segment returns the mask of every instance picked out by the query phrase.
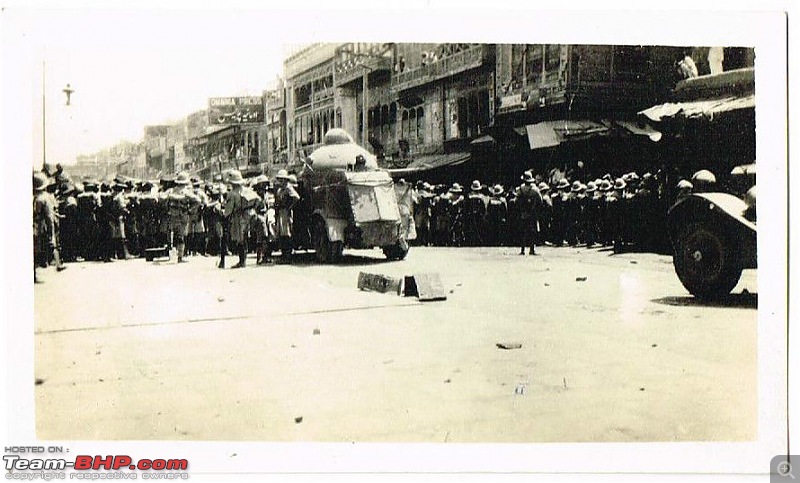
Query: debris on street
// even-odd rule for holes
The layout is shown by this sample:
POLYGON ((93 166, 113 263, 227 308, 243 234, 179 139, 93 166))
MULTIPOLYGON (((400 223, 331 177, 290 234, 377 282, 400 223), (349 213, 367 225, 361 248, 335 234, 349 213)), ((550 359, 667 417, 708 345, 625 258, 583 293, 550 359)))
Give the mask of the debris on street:
POLYGON ((496 343, 496 346, 501 349, 508 350, 519 349, 522 347, 522 343, 516 342, 502 342, 500 343, 496 343))

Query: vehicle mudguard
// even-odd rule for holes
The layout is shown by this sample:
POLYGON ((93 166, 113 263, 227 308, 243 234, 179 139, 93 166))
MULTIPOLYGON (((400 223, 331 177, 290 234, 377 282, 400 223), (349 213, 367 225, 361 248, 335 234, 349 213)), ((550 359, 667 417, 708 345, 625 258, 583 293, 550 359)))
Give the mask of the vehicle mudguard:
POLYGON ((702 222, 723 230, 735 238, 739 246, 744 264, 744 268, 757 268, 757 229, 755 223, 745 218, 744 213, 748 207, 744 201, 737 197, 726 193, 698 193, 689 195, 673 205, 668 212, 668 223, 669 231, 673 244, 685 228, 693 223, 702 222))

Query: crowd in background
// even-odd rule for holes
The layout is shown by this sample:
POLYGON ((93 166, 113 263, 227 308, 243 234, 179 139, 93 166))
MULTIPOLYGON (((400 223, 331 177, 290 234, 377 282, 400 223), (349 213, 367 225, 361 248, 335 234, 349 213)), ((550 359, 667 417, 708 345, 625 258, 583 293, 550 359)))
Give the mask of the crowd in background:
MULTIPOLYGON (((292 253, 292 208, 301 199, 295 188, 298 179, 281 170, 274 185, 264 174, 248 180, 233 169, 209 183, 185 173, 155 181, 135 180, 119 176, 103 182, 91 179, 72 181, 60 167, 46 167, 33 175, 34 203, 34 266, 53 264, 61 271, 68 262, 123 260, 146 255, 146 251, 173 247, 180 263, 190 256, 220 256, 219 267, 225 268, 225 255, 237 254, 240 262, 233 267, 243 267, 248 254, 255 253, 257 263, 272 263, 272 253, 279 250, 285 262, 292 253)), ((610 173, 595 179, 581 179, 556 170, 546 173, 523 172, 520 184, 507 188, 499 184, 488 186, 475 179, 470 186, 418 183, 413 188, 413 220, 416 226, 417 246, 518 246, 534 254, 536 245, 610 247, 617 252, 630 249, 659 251, 669 247, 665 231, 666 210, 675 200, 674 190, 666 191, 662 172, 639 174, 633 171, 614 178, 610 173)), ((701 170, 690 180, 681 180, 676 187, 678 196, 713 186, 714 174, 701 170)))

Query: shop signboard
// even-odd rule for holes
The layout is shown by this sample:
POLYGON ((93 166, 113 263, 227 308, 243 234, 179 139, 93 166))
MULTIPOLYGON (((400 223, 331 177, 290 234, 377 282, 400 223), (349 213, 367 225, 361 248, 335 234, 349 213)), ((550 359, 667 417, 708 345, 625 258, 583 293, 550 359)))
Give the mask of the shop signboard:
POLYGON ((210 125, 225 125, 236 124, 263 123, 265 118, 264 113, 264 104, 262 96, 249 96, 247 97, 218 97, 209 99, 209 106, 208 113, 210 125))

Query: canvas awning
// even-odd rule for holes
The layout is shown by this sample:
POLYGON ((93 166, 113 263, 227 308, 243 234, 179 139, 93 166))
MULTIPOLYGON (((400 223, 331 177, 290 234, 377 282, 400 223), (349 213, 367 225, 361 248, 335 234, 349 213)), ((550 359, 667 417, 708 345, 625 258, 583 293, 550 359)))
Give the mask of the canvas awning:
POLYGON ((652 142, 658 142, 662 137, 662 133, 646 123, 640 123, 629 121, 621 121, 617 120, 613 122, 634 135, 647 136, 652 142))
POLYGON ((414 173, 436 169, 446 167, 460 165, 468 161, 471 157, 470 152, 458 152, 453 153, 426 155, 418 156, 404 168, 389 169, 388 171, 392 177, 396 177, 410 175, 414 173))
POLYGON ((655 122, 660 122, 666 119, 681 118, 685 119, 700 118, 704 117, 712 121, 715 116, 725 113, 745 109, 755 109, 755 95, 751 94, 744 96, 737 96, 714 99, 709 99, 685 102, 669 103, 654 106, 639 112, 639 114, 655 122))
POLYGON ((422 170, 428 170, 448 166, 452 166, 462 164, 470 158, 470 153, 466 152, 458 152, 454 153, 438 154, 420 156, 413 160, 407 167, 407 169, 422 170))
POLYGON ((534 124, 527 125, 525 128, 531 150, 557 146, 563 142, 581 140, 608 134, 610 130, 608 126, 598 122, 587 120, 560 120, 556 121, 546 121, 534 124))

